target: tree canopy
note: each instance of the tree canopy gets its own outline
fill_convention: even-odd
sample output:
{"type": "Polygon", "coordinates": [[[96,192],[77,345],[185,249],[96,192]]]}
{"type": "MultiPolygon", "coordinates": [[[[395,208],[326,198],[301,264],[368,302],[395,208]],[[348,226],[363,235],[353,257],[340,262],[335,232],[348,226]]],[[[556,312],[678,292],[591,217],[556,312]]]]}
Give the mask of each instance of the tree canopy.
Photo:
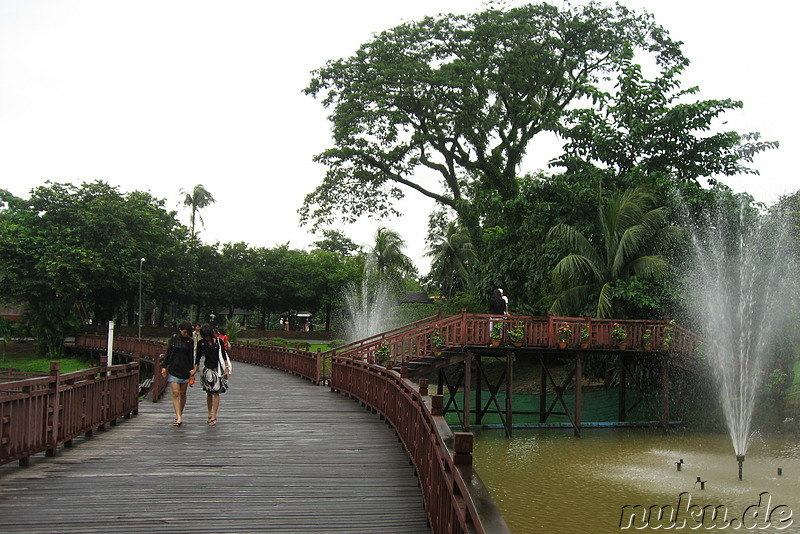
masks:
{"type": "Polygon", "coordinates": [[[301,213],[303,220],[325,225],[339,216],[351,221],[364,214],[389,215],[395,213],[394,201],[412,190],[454,210],[475,239],[488,202],[507,202],[519,196],[518,174],[525,154],[536,150],[535,141],[539,134],[555,133],[565,140],[565,152],[556,161],[574,169],[577,159],[617,160],[634,150],[632,162],[669,154],[669,147],[692,141],[681,154],[693,160],[707,160],[710,154],[734,160],[691,171],[691,161],[680,163],[675,179],[690,179],[713,172],[732,172],[744,152],[735,150],[742,139],[736,133],[721,134],[704,141],[700,135],[716,115],[739,104],[725,100],[699,105],[700,110],[675,102],[677,77],[688,63],[679,46],[649,14],[638,14],[620,5],[608,7],[597,4],[560,8],[544,3],[466,15],[443,15],[406,23],[378,34],[348,58],[334,60],[317,70],[305,92],[319,98],[331,112],[334,145],[315,158],[329,168],[322,184],[306,197],[301,213]],[[633,58],[651,61],[661,74],[654,83],[644,80],[633,58]],[[644,146],[643,139],[655,135],[657,147],[644,146]],[[660,120],[648,130],[640,128],[656,115],[660,120]]]}

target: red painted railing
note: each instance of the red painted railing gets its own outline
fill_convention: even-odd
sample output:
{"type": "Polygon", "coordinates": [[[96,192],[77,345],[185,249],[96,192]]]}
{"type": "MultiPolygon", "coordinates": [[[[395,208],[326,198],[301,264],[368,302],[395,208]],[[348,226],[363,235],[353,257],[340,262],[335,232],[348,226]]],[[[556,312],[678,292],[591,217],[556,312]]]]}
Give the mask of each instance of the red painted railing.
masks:
{"type": "MultiPolygon", "coordinates": [[[[329,376],[331,387],[359,399],[372,409],[382,414],[395,429],[416,469],[422,487],[426,509],[434,533],[508,533],[505,523],[486,489],[471,468],[471,433],[452,434],[441,413],[442,397],[426,397],[427,393],[416,391],[412,383],[400,378],[400,374],[375,365],[371,365],[348,358],[334,357],[332,351],[323,354],[293,349],[246,344],[232,344],[231,353],[234,360],[281,369],[303,377],[318,385],[329,376]],[[440,413],[435,414],[437,400],[440,413]]],[[[93,349],[104,348],[105,339],[101,336],[82,336],[76,340],[76,347],[90,342],[93,349]]],[[[122,343],[115,342],[114,346],[135,352],[138,344],[145,350],[151,342],[128,338],[122,343]]],[[[159,349],[162,353],[165,347],[162,343],[159,349]]]]}
{"type": "Polygon", "coordinates": [[[231,344],[231,355],[234,360],[283,370],[304,378],[316,384],[321,382],[323,371],[321,354],[303,350],[288,348],[263,346],[251,344],[231,344]]]}
{"type": "Polygon", "coordinates": [[[435,533],[505,533],[509,531],[493,500],[472,467],[472,433],[453,434],[444,419],[441,410],[443,400],[441,396],[427,397],[427,387],[423,385],[423,391],[418,391],[410,381],[402,379],[398,373],[381,367],[346,358],[335,357],[332,362],[330,388],[358,399],[371,409],[380,413],[395,430],[417,472],[431,529],[435,533]]]}
{"type": "Polygon", "coordinates": [[[43,451],[51,456],[56,454],[58,444],[70,446],[73,439],[82,434],[87,434],[109,423],[114,424],[119,417],[127,417],[138,411],[139,366],[137,362],[125,365],[109,366],[102,365],[91,369],[64,374],[59,373],[59,362],[52,362],[49,376],[0,383],[0,465],[19,459],[21,465],[27,465],[31,456],[43,451]]]}
{"type": "Polygon", "coordinates": [[[364,360],[370,363],[379,362],[379,350],[385,346],[389,354],[388,359],[398,364],[429,355],[433,351],[432,340],[434,332],[438,331],[445,348],[473,346],[485,346],[489,344],[491,325],[499,322],[504,324],[503,344],[509,342],[509,330],[521,325],[523,332],[522,346],[547,349],[558,347],[561,338],[559,330],[563,327],[568,331],[566,346],[577,348],[583,345],[582,330],[588,332],[588,338],[582,348],[596,350],[608,349],[617,350],[623,341],[627,350],[641,351],[650,350],[667,350],[674,354],[694,355],[695,351],[703,342],[701,337],[669,320],[656,321],[605,319],[547,316],[526,316],[514,315],[500,318],[485,314],[464,314],[444,316],[433,316],[401,328],[372,336],[343,346],[322,357],[327,358],[334,355],[364,360]],[[616,324],[625,331],[625,337],[622,341],[615,339],[612,333],[616,324]],[[650,336],[646,343],[646,334],[650,336]]]}
{"type": "MultiPolygon", "coordinates": [[[[161,374],[161,368],[167,343],[148,339],[129,338],[115,337],[114,342],[113,352],[123,354],[130,357],[134,361],[146,360],[152,365],[153,372],[152,381],[149,392],[152,397],[153,402],[157,402],[166,389],[167,384],[166,379],[161,374]]],[[[84,349],[88,349],[96,351],[107,351],[107,336],[95,334],[82,334],[75,337],[75,346],[84,349]]]]}

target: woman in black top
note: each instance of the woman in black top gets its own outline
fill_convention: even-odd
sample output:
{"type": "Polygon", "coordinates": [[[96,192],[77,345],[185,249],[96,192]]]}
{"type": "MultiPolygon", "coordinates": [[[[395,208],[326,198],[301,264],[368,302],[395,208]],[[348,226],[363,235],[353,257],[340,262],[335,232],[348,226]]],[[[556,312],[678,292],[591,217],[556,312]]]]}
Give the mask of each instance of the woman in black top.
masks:
{"type": "Polygon", "coordinates": [[[176,416],[173,426],[181,426],[183,413],[187,398],[187,387],[191,378],[196,372],[194,364],[194,344],[191,335],[191,325],[188,321],[184,321],[179,324],[179,334],[174,334],[171,338],[163,364],[162,371],[162,376],[166,377],[171,389],[172,394],[173,406],[176,416]]]}
{"type": "Polygon", "coordinates": [[[202,326],[200,330],[201,338],[197,345],[194,370],[198,370],[201,358],[204,360],[204,368],[202,376],[202,385],[207,394],[208,420],[208,426],[215,426],[217,422],[217,415],[220,399],[220,393],[226,392],[228,385],[227,381],[230,375],[230,367],[227,354],[224,345],[214,334],[213,328],[207,324],[202,326]]]}

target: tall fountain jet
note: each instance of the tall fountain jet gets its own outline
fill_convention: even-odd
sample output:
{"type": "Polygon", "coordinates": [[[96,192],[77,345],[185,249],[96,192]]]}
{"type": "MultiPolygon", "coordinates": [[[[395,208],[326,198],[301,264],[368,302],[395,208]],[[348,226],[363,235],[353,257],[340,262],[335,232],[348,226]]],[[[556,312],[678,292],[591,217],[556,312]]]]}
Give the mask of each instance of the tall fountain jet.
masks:
{"type": "Polygon", "coordinates": [[[795,278],[789,276],[790,261],[782,256],[786,250],[786,234],[778,223],[744,202],[734,209],[719,209],[705,220],[692,222],[696,262],[692,280],[695,310],[705,329],[703,333],[709,341],[704,348],[719,390],[722,407],[738,464],[740,481],[742,476],[742,466],[750,442],[752,419],[759,386],[764,372],[766,352],[780,322],[787,314],[790,282],[795,278]]]}
{"type": "Polygon", "coordinates": [[[393,322],[393,307],[395,303],[391,296],[390,289],[382,282],[371,282],[366,279],[359,284],[353,284],[343,289],[341,296],[343,302],[342,313],[342,325],[345,330],[347,341],[354,341],[366,338],[389,329],[393,322]]]}

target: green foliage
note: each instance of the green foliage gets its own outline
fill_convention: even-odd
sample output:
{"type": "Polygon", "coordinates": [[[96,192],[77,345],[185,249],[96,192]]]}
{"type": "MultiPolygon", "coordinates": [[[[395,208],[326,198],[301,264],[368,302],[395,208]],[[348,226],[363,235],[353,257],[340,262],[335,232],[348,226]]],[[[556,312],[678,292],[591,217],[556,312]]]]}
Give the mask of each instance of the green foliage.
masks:
{"type": "Polygon", "coordinates": [[[332,339],[328,344],[331,349],[337,348],[347,344],[347,341],[343,339],[332,339]]]}
{"type": "Polygon", "coordinates": [[[613,339],[619,343],[624,342],[627,338],[627,333],[624,327],[617,323],[613,323],[612,330],[612,335],[613,339]]]}
{"type": "Polygon", "coordinates": [[[525,332],[524,331],[524,325],[516,325],[508,331],[508,336],[510,341],[515,342],[519,342],[523,341],[525,332]]]}
{"type": "Polygon", "coordinates": [[[181,194],[184,196],[183,201],[183,205],[189,207],[191,212],[190,220],[191,227],[191,231],[190,235],[193,241],[196,237],[195,224],[198,218],[203,225],[203,220],[199,213],[200,210],[207,207],[216,201],[210,192],[205,189],[202,184],[197,184],[191,191],[181,190],[181,194]]]}
{"type": "Polygon", "coordinates": [[[321,97],[324,106],[332,109],[334,146],[315,158],[329,167],[323,184],[305,198],[301,219],[327,225],[338,215],[350,222],[367,213],[381,217],[397,213],[393,202],[404,194],[399,186],[405,186],[454,210],[476,245],[480,236],[479,221],[495,199],[505,203],[519,196],[517,170],[536,135],[549,132],[564,135],[569,105],[584,99],[602,103],[597,84],[613,73],[620,73],[635,50],[652,56],[664,70],[687,63],[678,46],[648,15],[638,15],[621,6],[605,7],[595,4],[560,8],[543,3],[463,15],[442,15],[404,24],[379,34],[365,44],[350,58],[331,61],[316,71],[305,93],[321,97]],[[414,179],[420,169],[438,172],[443,188],[438,191],[414,179]]]}
{"type": "MultiPolygon", "coordinates": [[[[569,224],[557,224],[548,233],[548,239],[560,244],[567,253],[553,268],[553,281],[564,289],[553,301],[550,309],[557,315],[576,315],[590,310],[596,317],[606,318],[614,316],[616,305],[616,285],[619,280],[628,281],[635,276],[642,279],[652,279],[664,276],[668,270],[668,264],[663,256],[656,253],[659,242],[669,242],[677,229],[666,225],[666,208],[654,206],[656,199],[650,190],[640,187],[610,197],[600,206],[593,234],[585,235],[569,224]]],[[[636,305],[641,306],[645,303],[637,300],[636,305]]]]}
{"type": "Polygon", "coordinates": [[[463,290],[469,287],[472,275],[473,265],[476,261],[477,256],[468,231],[453,221],[447,222],[443,219],[433,216],[429,225],[428,248],[426,255],[431,258],[431,269],[427,279],[430,286],[434,287],[444,296],[448,298],[452,297],[456,291],[463,290]]]}
{"type": "Polygon", "coordinates": [[[379,227],[376,232],[374,245],[367,251],[365,266],[365,276],[371,280],[387,284],[399,293],[406,278],[416,276],[416,268],[411,259],[404,253],[405,242],[396,231],[383,227],[379,227]]]}
{"type": "Polygon", "coordinates": [[[490,331],[490,338],[496,340],[501,339],[503,334],[503,322],[496,322],[492,327],[490,331]]]}
{"type": "Polygon", "coordinates": [[[572,335],[572,330],[568,323],[564,322],[559,327],[557,331],[558,338],[559,342],[565,343],[569,341],[572,335]]]}
{"type": "Polygon", "coordinates": [[[438,314],[438,308],[436,304],[410,303],[404,303],[394,308],[393,315],[398,325],[409,324],[432,316],[438,314]]]}
{"type": "Polygon", "coordinates": [[[375,349],[375,357],[379,365],[385,366],[387,363],[390,356],[390,349],[386,343],[382,343],[375,349]]]}
{"type": "Polygon", "coordinates": [[[430,341],[432,346],[436,349],[442,348],[444,345],[440,331],[437,327],[430,335],[430,341]]]}
{"type": "Polygon", "coordinates": [[[278,337],[274,337],[270,338],[260,339],[260,343],[266,346],[279,347],[288,347],[288,342],[286,339],[278,337]]]}

